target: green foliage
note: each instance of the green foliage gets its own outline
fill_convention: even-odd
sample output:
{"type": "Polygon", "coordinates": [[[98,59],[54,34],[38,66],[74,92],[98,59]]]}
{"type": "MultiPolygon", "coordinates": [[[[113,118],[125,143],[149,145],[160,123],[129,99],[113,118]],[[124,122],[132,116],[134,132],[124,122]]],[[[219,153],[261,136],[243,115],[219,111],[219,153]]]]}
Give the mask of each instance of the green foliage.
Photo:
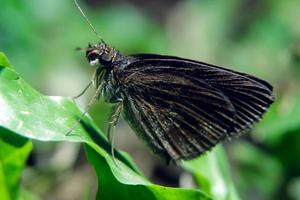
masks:
{"type": "MultiPolygon", "coordinates": [[[[16,199],[18,195],[20,187],[20,180],[21,174],[25,164],[27,158],[32,148],[31,142],[26,139],[16,135],[11,135],[9,131],[1,126],[0,127],[0,199],[16,199]]],[[[2,70],[4,67],[11,68],[10,64],[3,53],[0,51],[0,70],[1,76],[7,78],[9,75],[9,73],[4,73],[2,70]]]]}
{"type": "Polygon", "coordinates": [[[250,193],[254,191],[260,191],[262,196],[274,198],[276,192],[276,188],[278,188],[282,182],[283,176],[283,168],[280,162],[274,156],[270,155],[250,144],[246,142],[241,142],[236,144],[230,148],[233,153],[234,159],[240,161],[236,164],[240,167],[244,168],[243,174],[244,178],[241,178],[236,181],[236,184],[239,185],[240,190],[239,191],[245,194],[250,193]],[[250,192],[249,190],[249,185],[252,185],[250,192]]]}
{"type": "MultiPolygon", "coordinates": [[[[280,99],[273,105],[273,109],[269,112],[265,119],[265,123],[258,125],[257,130],[258,133],[266,133],[270,132],[273,134],[268,136],[268,140],[267,142],[271,145],[273,145],[279,142],[284,136],[287,132],[294,131],[299,129],[300,119],[300,94],[298,90],[294,95],[288,97],[292,99],[291,103],[288,106],[288,108],[284,108],[284,112],[281,110],[283,105],[284,101],[280,99]]],[[[261,135],[257,137],[263,137],[266,135],[261,135]]]]}
{"type": "Polygon", "coordinates": [[[226,156],[224,152],[220,146],[219,146],[214,149],[214,153],[209,153],[205,156],[201,156],[201,157],[188,162],[184,162],[183,166],[194,175],[199,186],[202,186],[204,191],[214,197],[215,200],[238,200],[239,198],[231,179],[229,171],[230,171],[227,165],[226,156]]]}
{"type": "Polygon", "coordinates": [[[15,199],[18,195],[19,190],[19,186],[21,174],[28,156],[32,148],[32,143],[27,140],[23,138],[13,137],[18,140],[16,142],[12,141],[7,141],[4,136],[5,132],[9,132],[3,128],[0,128],[0,199],[7,200],[5,199],[11,200],[15,199]]]}
{"type": "MultiPolygon", "coordinates": [[[[107,162],[103,157],[93,149],[86,145],[86,149],[87,155],[89,160],[93,165],[98,177],[99,186],[97,195],[98,199],[128,199],[137,200],[141,199],[146,200],[164,200],[171,199],[169,200],[193,199],[206,200],[211,199],[206,195],[196,190],[190,190],[178,188],[170,188],[149,183],[147,180],[143,180],[134,175],[126,174],[128,175],[120,175],[118,176],[114,175],[108,167],[107,162]]],[[[118,170],[123,170],[117,173],[129,171],[125,169],[115,169],[118,170]]]]}

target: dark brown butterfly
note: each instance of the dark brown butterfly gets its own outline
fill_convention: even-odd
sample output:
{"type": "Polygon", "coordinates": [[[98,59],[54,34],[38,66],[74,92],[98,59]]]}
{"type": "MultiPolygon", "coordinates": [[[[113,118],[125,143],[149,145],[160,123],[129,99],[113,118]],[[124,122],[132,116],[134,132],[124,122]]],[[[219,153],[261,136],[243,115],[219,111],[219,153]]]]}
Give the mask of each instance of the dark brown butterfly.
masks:
{"type": "Polygon", "coordinates": [[[97,89],[96,97],[103,96],[106,102],[115,104],[114,114],[109,127],[114,127],[121,113],[140,139],[144,141],[154,153],[167,161],[194,158],[209,150],[221,141],[242,134],[258,122],[274,100],[272,93],[272,86],[265,81],[250,75],[201,62],[177,57],[149,54],[141,54],[125,56],[115,49],[109,46],[101,39],[100,44],[89,45],[86,49],[86,57],[90,64],[96,66],[96,71],[94,75],[94,82],[97,89]]]}

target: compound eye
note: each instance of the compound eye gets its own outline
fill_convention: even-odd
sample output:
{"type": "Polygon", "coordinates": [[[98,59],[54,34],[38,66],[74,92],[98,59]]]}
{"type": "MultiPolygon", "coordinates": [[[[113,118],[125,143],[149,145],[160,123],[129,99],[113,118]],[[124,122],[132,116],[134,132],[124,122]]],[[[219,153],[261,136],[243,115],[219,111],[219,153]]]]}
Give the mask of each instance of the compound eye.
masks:
{"type": "Polygon", "coordinates": [[[89,62],[91,65],[95,65],[99,63],[98,57],[99,59],[99,53],[97,52],[90,52],[89,54],[88,52],[87,58],[89,62]]]}

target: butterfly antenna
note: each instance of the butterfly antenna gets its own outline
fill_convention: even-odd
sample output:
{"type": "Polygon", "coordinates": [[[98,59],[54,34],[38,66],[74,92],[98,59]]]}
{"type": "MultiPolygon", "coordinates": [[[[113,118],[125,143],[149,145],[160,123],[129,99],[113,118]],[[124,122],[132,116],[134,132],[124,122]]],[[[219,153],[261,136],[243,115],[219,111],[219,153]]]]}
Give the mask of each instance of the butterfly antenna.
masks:
{"type": "Polygon", "coordinates": [[[104,43],[105,43],[102,37],[101,36],[96,30],[92,24],[89,20],[88,18],[83,11],[79,5],[77,1],[78,0],[74,0],[74,2],[76,6],[80,12],[83,17],[89,25],[93,31],[103,44],[104,43]]]}

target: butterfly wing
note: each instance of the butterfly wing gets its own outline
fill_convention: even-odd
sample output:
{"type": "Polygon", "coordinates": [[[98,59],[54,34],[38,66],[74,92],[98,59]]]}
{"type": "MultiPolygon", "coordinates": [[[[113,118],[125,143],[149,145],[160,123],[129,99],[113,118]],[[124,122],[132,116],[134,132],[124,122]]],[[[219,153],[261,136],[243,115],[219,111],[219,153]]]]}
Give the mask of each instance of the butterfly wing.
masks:
{"type": "Polygon", "coordinates": [[[262,115],[273,101],[271,86],[265,82],[257,78],[218,67],[203,63],[175,57],[145,54],[132,56],[133,62],[120,70],[118,68],[114,73],[116,78],[123,88],[122,97],[124,101],[124,109],[125,117],[131,126],[136,132],[148,145],[154,152],[167,160],[189,159],[193,158],[210,149],[222,140],[231,136],[239,134],[253,125],[262,115]]]}
{"type": "MultiPolygon", "coordinates": [[[[143,61],[152,62],[161,62],[172,63],[173,66],[178,66],[182,63],[181,67],[173,68],[179,71],[184,68],[184,73],[192,76],[196,75],[198,79],[203,81],[222,92],[226,96],[227,96],[234,107],[236,111],[234,131],[229,133],[231,135],[237,135],[242,133],[253,126],[261,117],[262,115],[274,101],[274,97],[272,93],[273,88],[269,83],[254,76],[213,65],[202,62],[170,56],[166,56],[151,54],[140,54],[132,56],[139,62],[143,61]]],[[[161,66],[160,69],[165,68],[168,72],[168,67],[161,66]]]]}

